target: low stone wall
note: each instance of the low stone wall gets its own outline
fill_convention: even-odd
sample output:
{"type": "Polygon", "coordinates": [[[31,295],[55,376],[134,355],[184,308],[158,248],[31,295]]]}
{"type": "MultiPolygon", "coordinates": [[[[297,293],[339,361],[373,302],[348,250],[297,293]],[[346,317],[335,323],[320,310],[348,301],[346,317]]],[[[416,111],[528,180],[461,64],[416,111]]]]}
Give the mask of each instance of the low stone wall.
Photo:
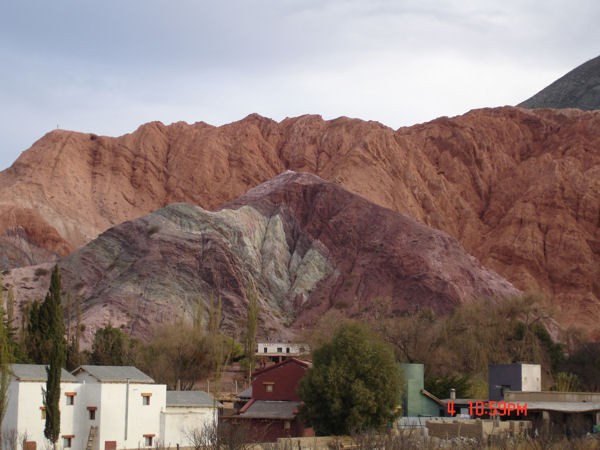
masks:
{"type": "Polygon", "coordinates": [[[461,437],[465,438],[476,439],[482,442],[487,442],[490,436],[503,435],[516,435],[523,434],[529,431],[532,425],[530,421],[505,421],[472,419],[468,419],[460,420],[458,419],[453,421],[427,421],[426,425],[429,437],[435,437],[443,439],[448,439],[461,437]]]}

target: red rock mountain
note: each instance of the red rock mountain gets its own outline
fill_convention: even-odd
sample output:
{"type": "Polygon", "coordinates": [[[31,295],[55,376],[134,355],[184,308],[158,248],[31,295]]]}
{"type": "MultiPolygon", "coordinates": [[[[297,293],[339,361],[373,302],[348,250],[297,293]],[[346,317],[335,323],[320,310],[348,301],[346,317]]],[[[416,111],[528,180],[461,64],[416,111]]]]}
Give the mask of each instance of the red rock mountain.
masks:
{"type": "Polygon", "coordinates": [[[510,283],[482,266],[478,260],[467,253],[456,240],[411,218],[374,204],[312,174],[288,171],[250,190],[247,194],[213,212],[188,204],[173,204],[145,216],[113,227],[60,262],[63,284],[68,292],[81,299],[89,341],[95,328],[110,323],[121,326],[132,334],[143,337],[152,329],[149,324],[181,318],[191,318],[196,301],[208,310],[210,297],[220,296],[223,304],[223,327],[242,338],[250,283],[258,289],[261,309],[261,334],[275,338],[292,334],[292,330],[312,325],[323,313],[333,308],[350,317],[362,318],[372,316],[375,303],[387,302],[393,314],[427,307],[444,314],[465,301],[497,301],[519,293],[510,283]]]}
{"type": "Polygon", "coordinates": [[[407,214],[458,239],[468,251],[521,289],[542,291],[558,307],[557,315],[564,325],[579,324],[597,331],[600,306],[600,113],[571,110],[529,110],[508,107],[473,111],[459,117],[442,119],[394,131],[378,123],[342,118],[326,122],[316,115],[287,119],[280,123],[255,115],[225,126],[149,123],[131,134],[116,138],[54,130],[37,142],[0,176],[0,224],[3,266],[15,266],[43,261],[52,252],[63,256],[112,226],[174,202],[188,202],[211,210],[286,170],[311,172],[379,205],[407,214]]]}

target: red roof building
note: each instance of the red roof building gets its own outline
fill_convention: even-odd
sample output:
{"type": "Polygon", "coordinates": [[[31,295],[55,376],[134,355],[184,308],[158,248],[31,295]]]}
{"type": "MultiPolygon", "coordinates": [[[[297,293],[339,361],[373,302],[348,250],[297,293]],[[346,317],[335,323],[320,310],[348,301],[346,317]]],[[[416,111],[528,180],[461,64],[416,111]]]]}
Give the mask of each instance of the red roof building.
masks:
{"type": "Polygon", "coordinates": [[[281,362],[258,370],[253,373],[251,399],[239,410],[238,414],[226,419],[245,427],[248,434],[248,439],[254,442],[273,442],[282,437],[298,437],[314,435],[312,428],[305,428],[298,416],[301,401],[297,393],[298,383],[312,363],[293,358],[288,358],[281,362]]]}

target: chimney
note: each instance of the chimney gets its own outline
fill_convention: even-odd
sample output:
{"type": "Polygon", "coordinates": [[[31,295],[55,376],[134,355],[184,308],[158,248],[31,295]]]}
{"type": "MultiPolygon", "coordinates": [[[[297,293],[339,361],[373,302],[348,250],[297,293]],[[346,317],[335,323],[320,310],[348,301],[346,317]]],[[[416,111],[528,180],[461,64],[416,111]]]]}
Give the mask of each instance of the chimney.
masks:
{"type": "Polygon", "coordinates": [[[455,400],[456,398],[456,390],[455,388],[451,388],[450,391],[450,398],[451,400],[455,400]]]}

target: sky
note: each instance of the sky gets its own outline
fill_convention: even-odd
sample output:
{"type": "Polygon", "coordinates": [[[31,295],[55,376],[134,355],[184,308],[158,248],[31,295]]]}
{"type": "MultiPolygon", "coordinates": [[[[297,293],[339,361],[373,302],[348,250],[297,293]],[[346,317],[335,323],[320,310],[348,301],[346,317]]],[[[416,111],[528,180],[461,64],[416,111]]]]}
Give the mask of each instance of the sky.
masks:
{"type": "Polygon", "coordinates": [[[144,123],[160,119],[163,123],[203,121],[215,125],[233,122],[255,112],[278,121],[303,114],[321,114],[326,120],[342,116],[378,121],[393,128],[429,121],[441,116],[456,116],[477,108],[519,104],[577,66],[600,54],[600,2],[596,0],[395,0],[106,0],[99,2],[80,0],[22,0],[0,2],[0,171],[8,166],[25,150],[46,133],[57,128],[114,136],[131,132],[144,123]]]}

